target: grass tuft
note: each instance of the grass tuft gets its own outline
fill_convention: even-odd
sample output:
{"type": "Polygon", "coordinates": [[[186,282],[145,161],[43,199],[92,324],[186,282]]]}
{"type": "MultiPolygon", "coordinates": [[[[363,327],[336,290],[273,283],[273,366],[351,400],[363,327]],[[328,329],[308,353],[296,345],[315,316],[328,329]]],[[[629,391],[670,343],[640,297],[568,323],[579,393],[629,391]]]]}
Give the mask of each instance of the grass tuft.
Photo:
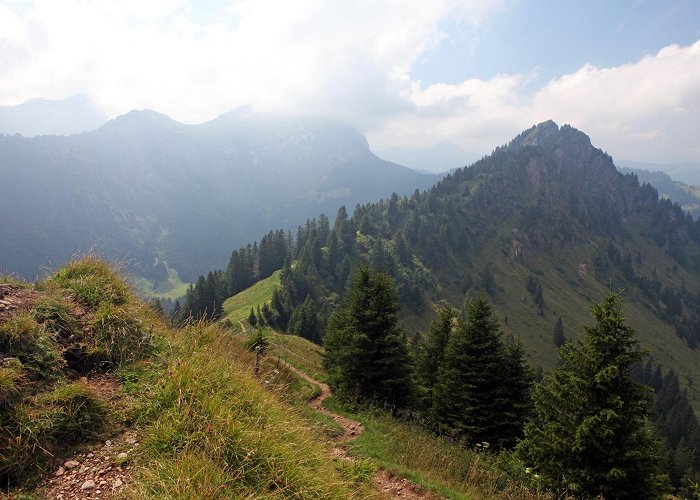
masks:
{"type": "Polygon", "coordinates": [[[17,403],[22,399],[24,387],[26,383],[26,379],[22,370],[22,365],[19,360],[7,361],[0,368],[0,411],[6,411],[17,403]]]}
{"type": "Polygon", "coordinates": [[[70,292],[76,301],[92,310],[96,309],[100,304],[105,302],[114,305],[123,305],[131,298],[129,287],[116,270],[108,264],[91,255],[78,260],[71,261],[49,278],[49,283],[54,284],[70,292]]]}
{"type": "Polygon", "coordinates": [[[91,323],[93,331],[90,341],[90,352],[109,361],[113,366],[117,366],[144,358],[152,353],[154,347],[152,327],[146,328],[143,322],[133,308],[125,307],[118,307],[108,302],[103,302],[98,308],[91,323]]]}
{"type": "Polygon", "coordinates": [[[47,463],[69,445],[97,437],[108,421],[108,412],[106,404],[96,392],[86,385],[79,382],[74,384],[65,385],[26,401],[3,413],[0,419],[0,483],[7,484],[20,481],[44,469],[47,463]]]}
{"type": "Polygon", "coordinates": [[[0,273],[0,284],[7,285],[11,285],[20,288],[28,288],[32,286],[20,278],[12,274],[4,274],[0,273]]]}
{"type": "Polygon", "coordinates": [[[107,405],[101,395],[83,381],[70,384],[61,385],[49,393],[43,394],[38,401],[38,405],[41,409],[41,417],[48,421],[46,427],[49,431],[50,437],[58,444],[73,444],[99,437],[109,420],[109,413],[107,405]]]}
{"type": "Polygon", "coordinates": [[[53,381],[59,378],[64,364],[64,360],[56,343],[47,332],[45,328],[27,313],[21,313],[12,317],[7,323],[0,325],[0,352],[9,357],[18,359],[29,379],[35,381],[53,381]]]}
{"type": "Polygon", "coordinates": [[[66,302],[55,298],[48,298],[37,302],[31,311],[31,316],[38,322],[44,325],[47,331],[62,338],[69,338],[73,335],[78,336],[81,334],[80,325],[77,319],[66,302]]]}

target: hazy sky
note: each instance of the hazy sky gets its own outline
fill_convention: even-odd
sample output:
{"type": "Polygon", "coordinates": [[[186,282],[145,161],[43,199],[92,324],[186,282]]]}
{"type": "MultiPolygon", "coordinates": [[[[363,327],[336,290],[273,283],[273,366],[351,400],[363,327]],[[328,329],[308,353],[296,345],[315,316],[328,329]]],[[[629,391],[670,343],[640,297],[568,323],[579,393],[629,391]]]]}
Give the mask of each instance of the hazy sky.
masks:
{"type": "Polygon", "coordinates": [[[366,134],[374,150],[400,146],[418,147],[451,138],[469,152],[487,153],[530,125],[550,118],[582,129],[617,159],[661,162],[700,161],[700,1],[550,0],[355,0],[351,1],[291,0],[189,1],[181,0],[0,0],[0,105],[14,105],[35,97],[58,99],[84,93],[111,117],[142,107],[157,110],[185,123],[202,122],[241,105],[252,104],[255,109],[328,115],[346,120],[366,134]]]}

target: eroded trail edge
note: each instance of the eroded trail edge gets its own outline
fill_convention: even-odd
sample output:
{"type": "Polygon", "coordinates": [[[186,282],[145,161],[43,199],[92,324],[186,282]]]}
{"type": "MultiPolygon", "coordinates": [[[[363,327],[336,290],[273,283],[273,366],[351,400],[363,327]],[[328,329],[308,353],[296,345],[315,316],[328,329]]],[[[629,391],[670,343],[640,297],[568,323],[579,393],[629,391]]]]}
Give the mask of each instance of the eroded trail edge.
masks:
{"type": "MultiPolygon", "coordinates": [[[[346,460],[352,460],[348,453],[346,443],[358,437],[364,430],[361,423],[332,412],[323,405],[324,400],[332,394],[330,387],[326,384],[313,378],[284,360],[279,360],[285,367],[303,379],[320,388],[321,393],[308,401],[309,405],[317,411],[334,419],[343,429],[343,434],[335,438],[337,446],[333,450],[333,454],[339,458],[346,460]]],[[[386,470],[379,469],[373,479],[374,483],[380,491],[390,498],[411,499],[436,499],[436,496],[405,478],[398,477],[386,470]]]]}

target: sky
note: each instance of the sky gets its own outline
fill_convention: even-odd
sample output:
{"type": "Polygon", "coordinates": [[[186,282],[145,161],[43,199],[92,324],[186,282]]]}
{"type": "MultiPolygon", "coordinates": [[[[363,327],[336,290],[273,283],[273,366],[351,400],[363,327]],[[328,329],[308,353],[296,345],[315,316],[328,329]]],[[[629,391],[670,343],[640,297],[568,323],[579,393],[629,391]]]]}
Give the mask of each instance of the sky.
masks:
{"type": "Polygon", "coordinates": [[[111,118],[135,109],[154,109],[184,123],[201,123],[243,105],[264,112],[315,114],[343,119],[365,134],[374,151],[396,147],[425,147],[450,139],[472,154],[487,154],[528,127],[548,119],[575,126],[590,135],[593,142],[617,159],[664,163],[700,160],[700,0],[639,0],[324,0],[1,0],[0,5],[0,105],[16,105],[33,98],[61,99],[84,93],[111,118]]]}

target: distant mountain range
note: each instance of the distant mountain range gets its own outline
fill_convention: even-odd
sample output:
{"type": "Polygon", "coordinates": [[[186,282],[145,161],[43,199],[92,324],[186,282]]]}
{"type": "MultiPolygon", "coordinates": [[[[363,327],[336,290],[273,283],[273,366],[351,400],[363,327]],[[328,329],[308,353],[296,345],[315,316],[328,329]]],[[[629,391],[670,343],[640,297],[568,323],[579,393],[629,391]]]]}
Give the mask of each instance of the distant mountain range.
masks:
{"type": "Polygon", "coordinates": [[[617,166],[637,170],[643,170],[651,172],[662,172],[668,175],[674,179],[688,185],[700,187],[700,162],[682,162],[667,164],[661,164],[644,162],[627,160],[620,160],[617,166]]]}
{"type": "Polygon", "coordinates": [[[154,111],[135,111],[111,120],[95,131],[66,137],[50,136],[35,137],[0,136],[0,211],[4,219],[0,241],[0,269],[31,277],[44,266],[50,267],[65,261],[75,252],[95,248],[107,257],[125,261],[138,274],[148,277],[156,258],[166,261],[187,282],[200,272],[225,263],[232,249],[257,239],[272,227],[293,228],[322,211],[333,215],[343,203],[349,207],[396,193],[408,193],[431,186],[438,176],[422,174],[372,155],[364,137],[343,123],[325,119],[253,114],[244,108],[199,125],[184,125],[154,111]]]}
{"type": "Polygon", "coordinates": [[[425,148],[393,148],[377,151],[378,156],[387,160],[418,170],[434,173],[442,173],[471,164],[478,159],[478,155],[466,152],[454,142],[447,140],[425,148]]]}
{"type": "Polygon", "coordinates": [[[618,168],[623,173],[636,175],[641,183],[647,183],[656,188],[660,196],[667,198],[680,205],[685,211],[689,213],[696,219],[700,218],[700,187],[686,184],[680,181],[674,180],[666,173],[659,171],[652,171],[623,167],[618,168]]]}
{"type": "Polygon", "coordinates": [[[92,103],[88,97],[83,95],[78,95],[73,97],[61,100],[34,99],[15,106],[0,106],[0,134],[19,134],[29,138],[41,135],[69,135],[97,129],[107,121],[108,117],[92,103]]]}

